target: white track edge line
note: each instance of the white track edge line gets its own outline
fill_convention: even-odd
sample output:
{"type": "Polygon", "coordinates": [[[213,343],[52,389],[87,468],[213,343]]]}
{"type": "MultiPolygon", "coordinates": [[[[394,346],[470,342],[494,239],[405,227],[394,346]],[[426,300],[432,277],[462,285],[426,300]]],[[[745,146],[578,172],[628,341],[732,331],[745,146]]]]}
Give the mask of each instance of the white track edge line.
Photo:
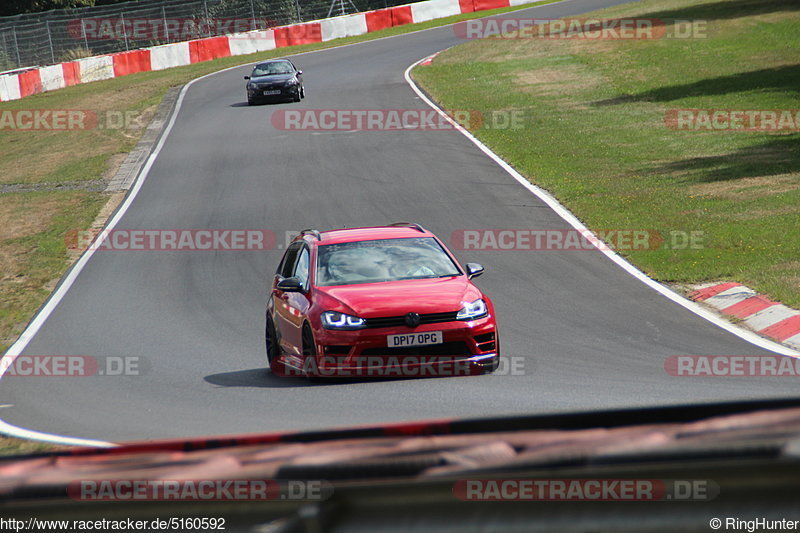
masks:
{"type": "MultiPolygon", "coordinates": [[[[740,327],[721,318],[698,304],[687,299],[646,275],[610,248],[596,246],[600,240],[595,234],[596,239],[589,239],[596,248],[624,270],[649,287],[695,314],[721,328],[761,348],[783,355],[800,358],[800,352],[762,337],[753,332],[740,327]]],[[[547,191],[533,184],[468,131],[450,117],[423,92],[412,79],[410,75],[411,70],[427,58],[427,56],[409,66],[404,73],[405,80],[419,97],[445,119],[518,182],[545,203],[557,214],[574,228],[594,235],[580,220],[547,191]]]]}
{"type": "Polygon", "coordinates": [[[0,419],[0,431],[3,435],[27,440],[44,442],[63,445],[88,447],[105,448],[117,447],[117,445],[109,442],[51,434],[23,428],[9,424],[0,419]]]}

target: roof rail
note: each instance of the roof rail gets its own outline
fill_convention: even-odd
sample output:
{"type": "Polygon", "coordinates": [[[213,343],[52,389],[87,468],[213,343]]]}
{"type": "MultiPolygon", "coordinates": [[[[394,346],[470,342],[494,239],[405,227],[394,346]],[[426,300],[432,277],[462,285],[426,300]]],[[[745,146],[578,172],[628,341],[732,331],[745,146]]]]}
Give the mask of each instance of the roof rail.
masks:
{"type": "Polygon", "coordinates": [[[317,240],[321,241],[322,239],[321,235],[319,231],[315,229],[305,229],[300,232],[301,237],[303,235],[309,234],[314,236],[317,240]]]}
{"type": "Polygon", "coordinates": [[[403,221],[404,222],[396,222],[389,224],[389,226],[400,227],[409,227],[417,230],[422,233],[426,233],[426,230],[419,224],[411,222],[407,222],[403,221]]]}

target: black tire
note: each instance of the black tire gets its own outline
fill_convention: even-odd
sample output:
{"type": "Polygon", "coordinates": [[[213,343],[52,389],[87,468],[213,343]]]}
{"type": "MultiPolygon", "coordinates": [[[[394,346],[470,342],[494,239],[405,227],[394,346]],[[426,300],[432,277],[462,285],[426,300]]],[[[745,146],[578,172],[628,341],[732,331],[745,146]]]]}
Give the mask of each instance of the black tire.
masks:
{"type": "Polygon", "coordinates": [[[313,334],[310,327],[306,323],[303,328],[302,337],[303,347],[302,345],[303,355],[316,356],[317,352],[316,345],[313,338],[313,334]]]}
{"type": "Polygon", "coordinates": [[[301,86],[300,88],[300,92],[301,98],[305,98],[305,93],[304,86],[301,86]]]}
{"type": "Polygon", "coordinates": [[[268,366],[272,369],[272,365],[276,358],[277,339],[273,321],[268,315],[266,319],[265,336],[265,344],[268,366]]]}
{"type": "Polygon", "coordinates": [[[300,102],[301,100],[300,90],[299,87],[294,96],[293,99],[294,102],[300,102]]]}
{"type": "MultiPolygon", "coordinates": [[[[307,358],[309,357],[313,358],[313,369],[316,370],[317,366],[316,355],[317,357],[317,350],[312,331],[308,324],[303,325],[302,338],[302,353],[307,358]]],[[[305,377],[311,381],[316,381],[316,376],[307,374],[305,377]]],[[[307,370],[310,365],[306,362],[304,362],[304,366],[307,370]]]]}
{"type": "Polygon", "coordinates": [[[256,103],[253,99],[249,98],[248,97],[247,104],[250,106],[252,106],[256,104],[256,103]]]}

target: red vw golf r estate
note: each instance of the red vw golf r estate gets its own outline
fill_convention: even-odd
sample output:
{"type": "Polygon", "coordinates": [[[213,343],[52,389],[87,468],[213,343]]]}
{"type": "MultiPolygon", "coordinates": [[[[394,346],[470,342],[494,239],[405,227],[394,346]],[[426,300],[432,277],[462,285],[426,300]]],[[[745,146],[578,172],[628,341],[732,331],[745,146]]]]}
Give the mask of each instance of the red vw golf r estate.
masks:
{"type": "Polygon", "coordinates": [[[435,235],[414,223],[396,223],[388,226],[355,228],[326,231],[304,230],[288,246],[275,275],[266,310],[266,348],[269,365],[274,374],[314,377],[424,377],[466,375],[492,372],[499,364],[499,340],[493,304],[470,280],[484,272],[482,265],[469,262],[463,267],[435,235]]]}

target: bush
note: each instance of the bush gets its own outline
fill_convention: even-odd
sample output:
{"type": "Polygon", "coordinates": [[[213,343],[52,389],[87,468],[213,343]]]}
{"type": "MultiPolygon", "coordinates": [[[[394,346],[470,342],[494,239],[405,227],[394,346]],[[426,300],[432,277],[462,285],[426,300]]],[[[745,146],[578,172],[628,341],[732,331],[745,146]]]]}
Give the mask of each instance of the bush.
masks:
{"type": "Polygon", "coordinates": [[[65,50],[60,53],[57,59],[58,62],[66,62],[73,61],[84,58],[94,55],[91,49],[81,46],[77,47],[71,48],[65,50]]]}

